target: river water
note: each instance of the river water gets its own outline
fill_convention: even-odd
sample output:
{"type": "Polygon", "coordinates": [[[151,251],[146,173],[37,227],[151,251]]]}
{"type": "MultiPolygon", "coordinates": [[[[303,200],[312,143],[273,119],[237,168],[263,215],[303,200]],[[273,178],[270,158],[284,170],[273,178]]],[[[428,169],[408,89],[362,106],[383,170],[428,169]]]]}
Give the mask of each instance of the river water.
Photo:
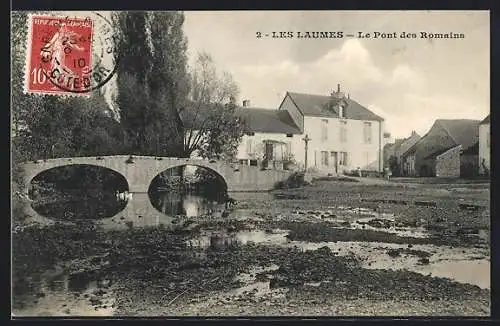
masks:
{"type": "MultiPolygon", "coordinates": [[[[348,255],[353,254],[359,257],[364,267],[368,269],[404,269],[423,274],[447,278],[464,283],[474,284],[482,288],[489,288],[489,259],[484,256],[478,258],[477,248],[447,248],[431,245],[417,245],[413,249],[431,253],[429,264],[421,265],[416,257],[401,255],[396,258],[388,257],[387,251],[393,249],[403,249],[402,245],[377,242],[334,242],[318,243],[303,241],[291,241],[287,239],[288,230],[277,229],[265,230],[250,223],[248,229],[231,231],[226,229],[216,230],[202,230],[201,234],[192,237],[187,243],[191,247],[204,250],[222,248],[238,244],[258,243],[272,246],[297,247],[307,250],[314,250],[326,246],[340,255],[348,255]]],[[[250,221],[257,218],[243,209],[237,209],[227,214],[224,195],[216,193],[209,194],[168,192],[156,192],[152,194],[137,193],[121,197],[111,193],[101,199],[72,200],[32,206],[36,213],[31,214],[30,221],[45,224],[50,224],[59,221],[65,222],[94,219],[96,224],[104,229],[113,230],[163,225],[171,225],[178,215],[188,218],[207,217],[245,219],[250,221]]],[[[40,275],[33,275],[21,281],[15,281],[13,285],[13,294],[16,298],[13,313],[18,316],[47,316],[51,315],[68,316],[112,316],[116,308],[116,299],[110,279],[85,275],[70,275],[61,268],[57,267],[40,275]]],[[[387,230],[388,234],[392,233],[419,238],[426,236],[425,230],[416,229],[387,230]]],[[[355,212],[359,223],[351,223],[349,228],[363,227],[370,228],[365,223],[368,219],[360,212],[355,212]]],[[[256,281],[251,281],[242,288],[268,288],[267,284],[262,284],[256,281]]],[[[343,218],[349,214],[344,207],[337,207],[337,215],[343,218]]],[[[237,198],[245,199],[250,197],[238,193],[237,198]]],[[[382,216],[388,220],[392,216],[382,216]]],[[[271,196],[265,193],[260,196],[271,196]]]]}

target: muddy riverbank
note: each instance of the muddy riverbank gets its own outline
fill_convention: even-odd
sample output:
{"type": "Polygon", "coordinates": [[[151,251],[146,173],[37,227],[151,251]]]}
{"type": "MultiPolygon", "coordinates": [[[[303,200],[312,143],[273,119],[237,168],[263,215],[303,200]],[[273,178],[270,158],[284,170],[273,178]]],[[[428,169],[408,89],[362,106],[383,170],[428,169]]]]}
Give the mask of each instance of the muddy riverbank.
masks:
{"type": "MultiPolygon", "coordinates": [[[[321,181],[299,190],[279,190],[280,195],[300,194],[311,199],[284,198],[276,199],[275,194],[233,194],[238,204],[222,218],[208,214],[196,217],[176,216],[170,224],[155,224],[112,229],[102,227],[103,220],[84,220],[77,223],[56,223],[45,226],[35,224],[13,233],[13,311],[15,315],[336,315],[467,315],[484,316],[490,314],[489,265],[489,210],[463,211],[452,203],[473,202],[489,206],[489,188],[475,188],[469,192],[452,192],[449,186],[405,185],[370,186],[349,182],[321,181]],[[407,199],[437,201],[437,207],[425,207],[399,203],[407,199]],[[374,199],[396,198],[400,202],[373,203],[374,199]]],[[[115,217],[117,224],[127,222],[115,217]]]]}

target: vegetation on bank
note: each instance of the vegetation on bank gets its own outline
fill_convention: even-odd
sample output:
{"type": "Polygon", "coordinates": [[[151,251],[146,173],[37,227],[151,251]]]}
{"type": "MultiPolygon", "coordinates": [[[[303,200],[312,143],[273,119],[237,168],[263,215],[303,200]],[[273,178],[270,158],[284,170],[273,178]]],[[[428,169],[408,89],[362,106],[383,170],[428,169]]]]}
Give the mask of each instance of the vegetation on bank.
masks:
{"type": "Polygon", "coordinates": [[[27,12],[12,12],[12,105],[12,159],[13,189],[21,187],[20,164],[26,161],[62,157],[115,155],[123,154],[188,157],[194,153],[206,158],[231,159],[243,134],[244,123],[234,116],[235,100],[238,94],[238,86],[229,73],[219,71],[208,53],[200,53],[193,67],[188,65],[187,40],[183,32],[184,16],[183,12],[112,12],[112,24],[117,36],[116,51],[116,61],[119,66],[116,73],[117,85],[116,93],[109,96],[106,86],[93,92],[89,98],[25,94],[23,90],[27,31],[27,12]]]}
{"type": "Polygon", "coordinates": [[[294,172],[293,174],[289,176],[286,180],[276,182],[275,187],[275,189],[280,189],[299,188],[305,186],[309,184],[305,179],[305,174],[302,172],[294,172]]]}

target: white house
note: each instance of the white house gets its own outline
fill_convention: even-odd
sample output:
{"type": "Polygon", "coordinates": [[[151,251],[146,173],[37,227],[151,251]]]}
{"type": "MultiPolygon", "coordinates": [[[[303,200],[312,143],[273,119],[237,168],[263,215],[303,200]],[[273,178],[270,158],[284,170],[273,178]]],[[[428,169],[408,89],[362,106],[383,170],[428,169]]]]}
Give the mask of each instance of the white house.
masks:
{"type": "Polygon", "coordinates": [[[281,164],[292,161],[294,155],[299,149],[303,145],[300,140],[301,130],[294,122],[288,111],[284,111],[269,109],[255,108],[251,108],[249,100],[245,100],[242,107],[238,108],[235,113],[246,122],[246,126],[247,130],[238,149],[237,158],[240,163],[252,165],[260,165],[261,163],[266,167],[270,167],[282,168],[281,164]]]}
{"type": "Polygon", "coordinates": [[[383,165],[384,119],[359,104],[342,93],[338,84],[338,89],[329,96],[287,92],[278,110],[257,109],[251,108],[246,101],[243,106],[238,112],[246,119],[250,129],[240,145],[237,158],[243,163],[258,165],[260,161],[276,163],[288,159],[292,156],[296,163],[298,168],[333,174],[358,169],[376,171],[383,171],[383,165]]]}
{"type": "Polygon", "coordinates": [[[490,145],[491,147],[490,138],[490,114],[484,120],[480,122],[479,129],[479,175],[489,175],[490,167],[490,145]]]}

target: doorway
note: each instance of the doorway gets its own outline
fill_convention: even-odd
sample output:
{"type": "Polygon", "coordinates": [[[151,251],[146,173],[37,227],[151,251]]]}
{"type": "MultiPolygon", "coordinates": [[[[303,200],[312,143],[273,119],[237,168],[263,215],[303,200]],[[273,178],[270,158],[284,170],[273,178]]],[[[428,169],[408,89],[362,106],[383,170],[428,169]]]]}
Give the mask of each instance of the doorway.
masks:
{"type": "Polygon", "coordinates": [[[268,160],[266,161],[271,161],[275,158],[273,157],[274,151],[274,144],[270,143],[266,143],[265,146],[265,158],[268,160]]]}
{"type": "Polygon", "coordinates": [[[333,163],[333,165],[334,173],[338,173],[338,153],[336,152],[330,152],[331,160],[333,163]]]}

